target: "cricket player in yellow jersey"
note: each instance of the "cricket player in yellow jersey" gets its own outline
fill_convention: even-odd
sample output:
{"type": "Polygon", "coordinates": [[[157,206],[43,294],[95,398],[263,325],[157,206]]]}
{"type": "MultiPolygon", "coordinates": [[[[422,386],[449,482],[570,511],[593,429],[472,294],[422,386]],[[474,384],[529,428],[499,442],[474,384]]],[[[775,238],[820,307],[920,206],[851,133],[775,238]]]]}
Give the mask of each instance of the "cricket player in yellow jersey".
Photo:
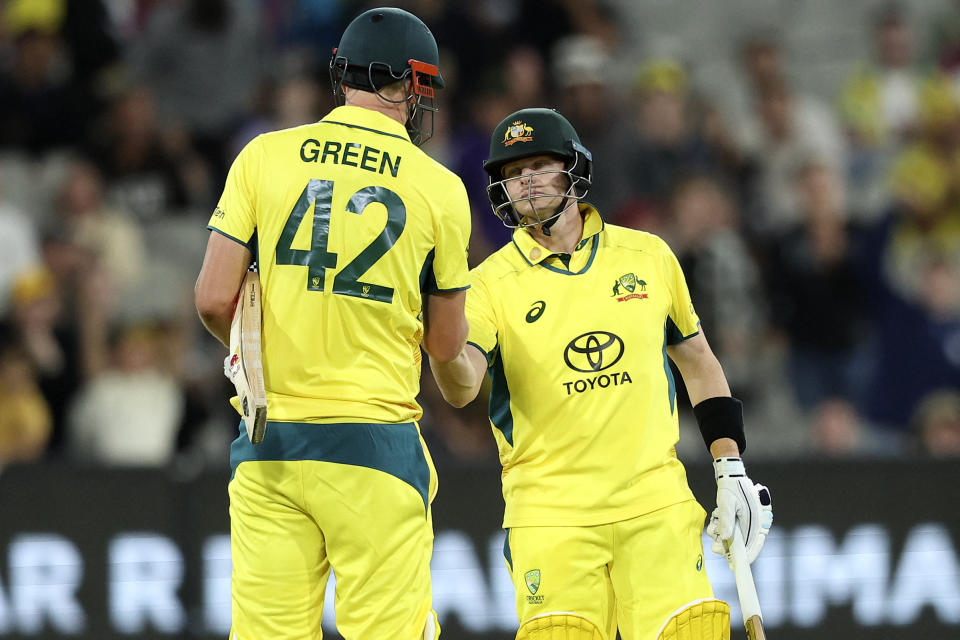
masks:
{"type": "Polygon", "coordinates": [[[709,530],[718,542],[732,537],[735,521],[742,529],[751,561],[759,551],[773,518],[767,489],[748,480],[740,456],[745,446],[741,404],[731,396],[723,371],[703,335],[678,262],[666,244],[655,235],[605,224],[596,209],[581,201],[591,184],[592,158],[567,120],[550,109],[525,109],[508,116],[493,132],[486,169],[490,176],[489,196],[497,215],[514,230],[512,241],[475,268],[467,300],[468,344],[455,360],[430,362],[443,394],[452,405],[461,406],[475,398],[485,370],[491,378],[490,419],[503,467],[505,557],[514,582],[520,626],[517,639],[615,640],[618,629],[623,640],[717,640],[730,637],[729,607],[715,598],[703,567],[701,537],[706,514],[693,497],[674,449],[679,437],[675,388],[668,357],[679,366],[716,469],[719,503],[709,530]]]}
{"type": "Polygon", "coordinates": [[[430,504],[436,490],[436,475],[417,424],[421,344],[436,361],[451,361],[462,349],[468,332],[463,310],[468,278],[469,207],[463,182],[415,146],[432,132],[433,93],[442,83],[435,40],[426,26],[410,13],[390,7],[367,11],[350,22],[330,63],[334,93],[345,102],[317,123],[260,135],[237,156],[209,226],[212,231],[196,290],[196,303],[206,327],[226,345],[237,289],[252,259],[259,265],[262,288],[262,360],[267,402],[267,425],[263,442],[253,446],[243,429],[231,448],[230,500],[233,598],[231,640],[320,640],[324,590],[331,568],[337,577],[337,628],[346,640],[435,638],[440,633],[432,610],[429,568],[433,537],[430,504]]]}

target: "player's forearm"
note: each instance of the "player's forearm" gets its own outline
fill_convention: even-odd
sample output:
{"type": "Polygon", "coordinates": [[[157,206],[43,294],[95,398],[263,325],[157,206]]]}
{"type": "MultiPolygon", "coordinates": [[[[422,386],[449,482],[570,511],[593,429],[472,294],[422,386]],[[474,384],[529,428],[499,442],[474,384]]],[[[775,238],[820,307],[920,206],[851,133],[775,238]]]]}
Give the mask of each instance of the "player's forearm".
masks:
{"type": "Polygon", "coordinates": [[[477,352],[475,357],[472,352],[477,351],[467,344],[453,360],[446,362],[441,362],[430,356],[430,366],[438,386],[445,400],[453,406],[459,408],[464,406],[476,398],[483,380],[483,370],[477,359],[484,357],[477,352]]]}
{"type": "Polygon", "coordinates": [[[699,359],[691,366],[682,371],[683,379],[692,405],[694,406],[709,398],[730,396],[731,392],[724,373],[720,364],[716,358],[710,354],[699,359]]]}
{"type": "Polygon", "coordinates": [[[667,346],[667,353],[679,369],[688,393],[691,404],[695,406],[704,400],[717,397],[729,397],[731,393],[723,369],[710,347],[702,331],[699,334],[675,345],[667,346]]]}
{"type": "Polygon", "coordinates": [[[216,338],[229,349],[231,318],[232,320],[232,310],[228,310],[224,312],[198,309],[199,315],[202,322],[206,329],[216,338]]]}

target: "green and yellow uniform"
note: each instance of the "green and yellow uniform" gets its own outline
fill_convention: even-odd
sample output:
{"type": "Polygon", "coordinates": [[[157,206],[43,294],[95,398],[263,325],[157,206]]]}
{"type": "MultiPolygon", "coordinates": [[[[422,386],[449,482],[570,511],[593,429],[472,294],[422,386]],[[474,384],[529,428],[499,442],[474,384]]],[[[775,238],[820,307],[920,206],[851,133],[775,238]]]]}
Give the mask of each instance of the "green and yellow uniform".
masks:
{"type": "Polygon", "coordinates": [[[269,419],[264,443],[254,446],[242,434],[232,446],[231,516],[234,552],[234,628],[240,638],[319,638],[320,597],[331,564],[337,577],[341,630],[348,637],[408,637],[429,611],[430,502],[436,489],[436,477],[416,423],[423,413],[415,398],[419,390],[423,297],[429,292],[460,290],[469,287],[466,256],[470,227],[469,205],[462,181],[411,143],[404,126],[381,113],[343,105],[317,123],[257,136],[236,158],[208,227],[251,248],[258,263],[263,291],[262,355],[269,419]],[[284,628],[258,628],[258,620],[274,619],[267,601],[289,616],[284,628]],[[347,551],[358,539],[366,540],[367,552],[347,551]]]}
{"type": "Polygon", "coordinates": [[[231,170],[222,196],[209,223],[210,228],[256,250],[263,290],[263,365],[270,418],[282,421],[335,422],[345,419],[389,423],[418,420],[422,412],[415,400],[419,386],[422,290],[447,291],[468,287],[465,255],[470,228],[468,199],[461,180],[410,143],[403,126],[384,115],[356,107],[339,107],[318,123],[258,136],[241,151],[231,170]]]}
{"type": "Polygon", "coordinates": [[[675,386],[665,348],[698,334],[700,326],[679,264],[663,240],[648,233],[605,224],[590,205],[579,205],[585,224],[582,238],[572,255],[554,255],[522,228],[514,232],[512,241],[475,268],[466,302],[471,343],[486,354],[491,378],[490,419],[503,467],[504,527],[509,529],[507,554],[517,593],[520,621],[551,611],[571,611],[589,618],[612,639],[618,623],[625,638],[653,637],[661,623],[681,604],[713,595],[702,567],[700,536],[705,515],[688,488],[685,471],[673,448],[679,438],[675,386]]]}

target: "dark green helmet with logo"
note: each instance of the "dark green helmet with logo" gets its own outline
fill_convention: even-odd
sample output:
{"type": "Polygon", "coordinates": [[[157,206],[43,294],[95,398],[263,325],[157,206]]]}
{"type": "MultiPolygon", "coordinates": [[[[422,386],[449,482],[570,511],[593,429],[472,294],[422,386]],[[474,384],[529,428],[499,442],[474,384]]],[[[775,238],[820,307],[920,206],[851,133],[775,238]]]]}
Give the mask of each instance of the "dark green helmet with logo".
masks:
{"type": "Polygon", "coordinates": [[[444,82],[439,70],[439,56],[437,44],[428,27],[417,16],[398,8],[384,7],[366,11],[355,18],[347,27],[330,60],[330,76],[333,90],[338,102],[342,104],[342,86],[376,93],[389,102],[411,102],[411,107],[407,126],[415,143],[420,144],[430,136],[423,133],[421,122],[425,111],[431,113],[430,133],[432,134],[432,113],[437,110],[434,104],[434,88],[444,88],[444,82]],[[380,89],[407,78],[412,80],[411,93],[400,100],[388,98],[381,93],[380,89]]]}
{"type": "Polygon", "coordinates": [[[539,155],[559,156],[565,160],[565,171],[570,182],[569,192],[564,196],[578,200],[585,196],[592,184],[592,154],[581,144],[578,134],[568,120],[555,110],[544,108],[528,108],[513,113],[498,124],[491,137],[489,155],[483,166],[489,177],[488,195],[495,213],[509,228],[541,224],[559,215],[566,206],[566,200],[550,218],[524,223],[520,218],[507,191],[502,170],[505,165],[516,160],[539,155]]]}

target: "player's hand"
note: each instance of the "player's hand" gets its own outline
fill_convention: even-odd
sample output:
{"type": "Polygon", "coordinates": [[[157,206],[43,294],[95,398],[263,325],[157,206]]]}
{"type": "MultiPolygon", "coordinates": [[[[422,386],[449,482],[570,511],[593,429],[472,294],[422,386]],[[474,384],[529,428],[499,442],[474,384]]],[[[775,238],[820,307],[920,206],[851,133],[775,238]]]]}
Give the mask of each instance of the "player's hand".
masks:
{"type": "Polygon", "coordinates": [[[226,356],[223,363],[223,372],[226,378],[232,382],[233,382],[238,371],[239,361],[239,355],[235,354],[231,354],[226,356]]]}
{"type": "Polygon", "coordinates": [[[726,557],[730,563],[722,541],[732,539],[735,523],[739,526],[744,539],[747,558],[751,564],[758,555],[773,522],[772,503],[769,490],[763,485],[755,484],[747,477],[742,460],[738,458],[725,457],[714,460],[715,475],[717,482],[717,508],[713,511],[707,530],[708,535],[714,540],[710,550],[726,557]]]}

